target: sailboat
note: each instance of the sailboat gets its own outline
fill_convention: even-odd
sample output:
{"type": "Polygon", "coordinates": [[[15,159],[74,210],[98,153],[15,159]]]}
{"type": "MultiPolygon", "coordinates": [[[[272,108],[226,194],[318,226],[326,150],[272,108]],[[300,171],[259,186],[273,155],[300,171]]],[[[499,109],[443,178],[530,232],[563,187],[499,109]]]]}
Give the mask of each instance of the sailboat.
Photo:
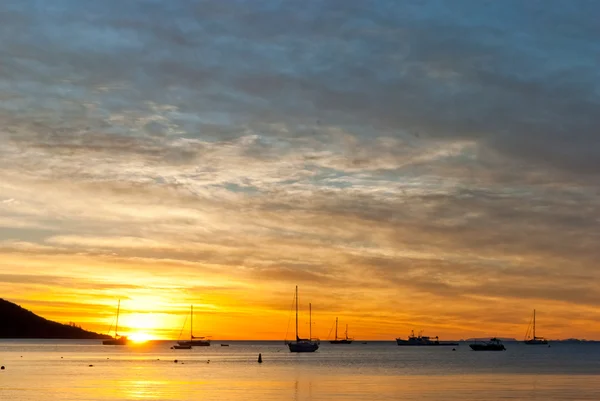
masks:
{"type": "Polygon", "coordinates": [[[309,304],[309,328],[309,339],[304,339],[300,338],[298,334],[298,286],[296,286],[295,293],[296,320],[296,341],[289,342],[288,345],[290,352],[302,353],[309,352],[315,352],[319,347],[319,341],[313,341],[311,337],[312,335],[312,318],[311,320],[312,311],[311,304],[309,304]]]}
{"type": "Polygon", "coordinates": [[[335,340],[330,341],[331,344],[351,344],[353,340],[353,339],[348,337],[348,326],[346,323],[345,338],[338,338],[338,319],[336,316],[335,340]]]}
{"type": "MultiPolygon", "coordinates": [[[[192,325],[190,327],[190,341],[188,341],[184,344],[179,343],[172,346],[171,349],[192,349],[191,341],[193,340],[192,325]]],[[[183,331],[183,329],[185,326],[185,321],[184,324],[181,330],[183,331]]]]}
{"type": "Polygon", "coordinates": [[[190,340],[188,341],[178,341],[178,345],[183,346],[210,346],[210,340],[206,339],[206,337],[197,337],[193,336],[193,304],[191,307],[191,312],[190,335],[190,340]]]}
{"type": "Polygon", "coordinates": [[[126,336],[122,336],[118,335],[118,322],[120,307],[120,299],[118,302],[115,330],[115,334],[114,338],[106,340],[103,341],[103,345],[127,345],[128,340],[126,336]]]}
{"type": "Polygon", "coordinates": [[[548,344],[548,341],[543,337],[537,337],[536,334],[536,319],[535,308],[533,311],[533,318],[532,320],[533,324],[529,326],[526,334],[524,343],[530,345],[541,345],[548,344]],[[532,337],[529,337],[529,335],[532,331],[532,337]]]}

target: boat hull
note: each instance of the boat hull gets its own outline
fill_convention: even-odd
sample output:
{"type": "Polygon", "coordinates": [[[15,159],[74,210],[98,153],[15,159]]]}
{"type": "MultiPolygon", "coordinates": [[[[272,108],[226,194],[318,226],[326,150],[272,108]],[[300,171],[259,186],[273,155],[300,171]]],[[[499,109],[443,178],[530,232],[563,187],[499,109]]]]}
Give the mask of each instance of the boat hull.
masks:
{"type": "Polygon", "coordinates": [[[187,345],[196,347],[199,346],[211,346],[210,341],[204,340],[194,340],[190,341],[179,341],[178,344],[180,345],[187,346],[189,346],[187,345]]]}
{"type": "Polygon", "coordinates": [[[288,345],[290,352],[297,353],[305,353],[314,352],[318,350],[319,346],[317,343],[313,342],[289,342],[288,345]]]}
{"type": "Polygon", "coordinates": [[[507,349],[501,344],[469,344],[470,348],[475,351],[504,351],[507,349]]]}
{"type": "Polygon", "coordinates": [[[175,345],[171,348],[176,349],[192,349],[192,346],[190,345],[175,345]]]}
{"type": "Polygon", "coordinates": [[[524,341],[525,344],[530,345],[547,345],[548,343],[548,341],[544,339],[540,340],[541,339],[530,339],[532,340],[528,340],[524,341]]]}
{"type": "Polygon", "coordinates": [[[414,341],[397,338],[396,341],[398,346],[457,346],[460,344],[451,342],[427,341],[414,341]]]}
{"type": "Polygon", "coordinates": [[[331,339],[330,344],[351,344],[353,340],[350,340],[342,339],[340,340],[332,340],[331,339]]]}
{"type": "Polygon", "coordinates": [[[128,341],[126,337],[119,337],[121,338],[116,338],[105,340],[103,340],[102,344],[105,345],[118,345],[122,346],[127,345],[128,341]]]}
{"type": "Polygon", "coordinates": [[[397,341],[397,345],[400,346],[457,346],[460,344],[458,343],[449,343],[451,342],[445,343],[415,343],[401,342],[397,341]]]}

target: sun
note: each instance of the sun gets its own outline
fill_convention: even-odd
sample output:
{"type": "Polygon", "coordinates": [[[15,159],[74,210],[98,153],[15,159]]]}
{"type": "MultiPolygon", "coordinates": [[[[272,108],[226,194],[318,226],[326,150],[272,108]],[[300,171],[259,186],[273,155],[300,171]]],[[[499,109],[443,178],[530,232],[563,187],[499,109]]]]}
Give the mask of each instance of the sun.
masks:
{"type": "Polygon", "coordinates": [[[143,343],[148,341],[153,340],[153,337],[147,333],[141,332],[135,332],[137,333],[133,333],[128,336],[128,339],[135,343],[143,343]]]}

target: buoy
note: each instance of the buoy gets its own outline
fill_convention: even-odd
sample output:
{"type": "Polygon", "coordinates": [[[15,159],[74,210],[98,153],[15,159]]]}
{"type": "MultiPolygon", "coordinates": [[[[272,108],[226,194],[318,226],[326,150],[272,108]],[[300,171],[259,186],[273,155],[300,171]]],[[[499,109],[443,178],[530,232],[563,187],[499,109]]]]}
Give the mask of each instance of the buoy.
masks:
{"type": "Polygon", "coordinates": [[[95,365],[90,364],[89,367],[93,367],[95,365]]]}
{"type": "Polygon", "coordinates": [[[454,349],[453,347],[452,351],[456,351],[455,347],[454,349]]]}
{"type": "Polygon", "coordinates": [[[210,360],[207,360],[207,363],[210,363],[210,360]]]}
{"type": "Polygon", "coordinates": [[[62,359],[63,359],[62,355],[61,358],[62,359]]]}
{"type": "Polygon", "coordinates": [[[178,360],[174,360],[174,363],[178,363],[178,360]]]}
{"type": "Polygon", "coordinates": [[[262,363],[262,356],[260,352],[258,358],[258,363],[262,363]]]}
{"type": "Polygon", "coordinates": [[[5,366],[1,366],[0,369],[0,370],[4,370],[5,368],[5,366]]]}

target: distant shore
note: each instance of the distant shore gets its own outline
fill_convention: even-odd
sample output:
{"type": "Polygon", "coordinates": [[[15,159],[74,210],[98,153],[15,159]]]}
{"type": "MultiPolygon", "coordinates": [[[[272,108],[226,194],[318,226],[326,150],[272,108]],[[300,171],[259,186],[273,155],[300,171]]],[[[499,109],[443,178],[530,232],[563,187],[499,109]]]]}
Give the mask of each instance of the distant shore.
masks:
{"type": "Polygon", "coordinates": [[[111,338],[110,336],[85,330],[78,325],[73,323],[69,324],[64,324],[48,320],[35,314],[30,311],[25,309],[18,305],[0,298],[0,320],[5,323],[0,326],[0,338],[5,339],[107,339],[111,338]]]}

